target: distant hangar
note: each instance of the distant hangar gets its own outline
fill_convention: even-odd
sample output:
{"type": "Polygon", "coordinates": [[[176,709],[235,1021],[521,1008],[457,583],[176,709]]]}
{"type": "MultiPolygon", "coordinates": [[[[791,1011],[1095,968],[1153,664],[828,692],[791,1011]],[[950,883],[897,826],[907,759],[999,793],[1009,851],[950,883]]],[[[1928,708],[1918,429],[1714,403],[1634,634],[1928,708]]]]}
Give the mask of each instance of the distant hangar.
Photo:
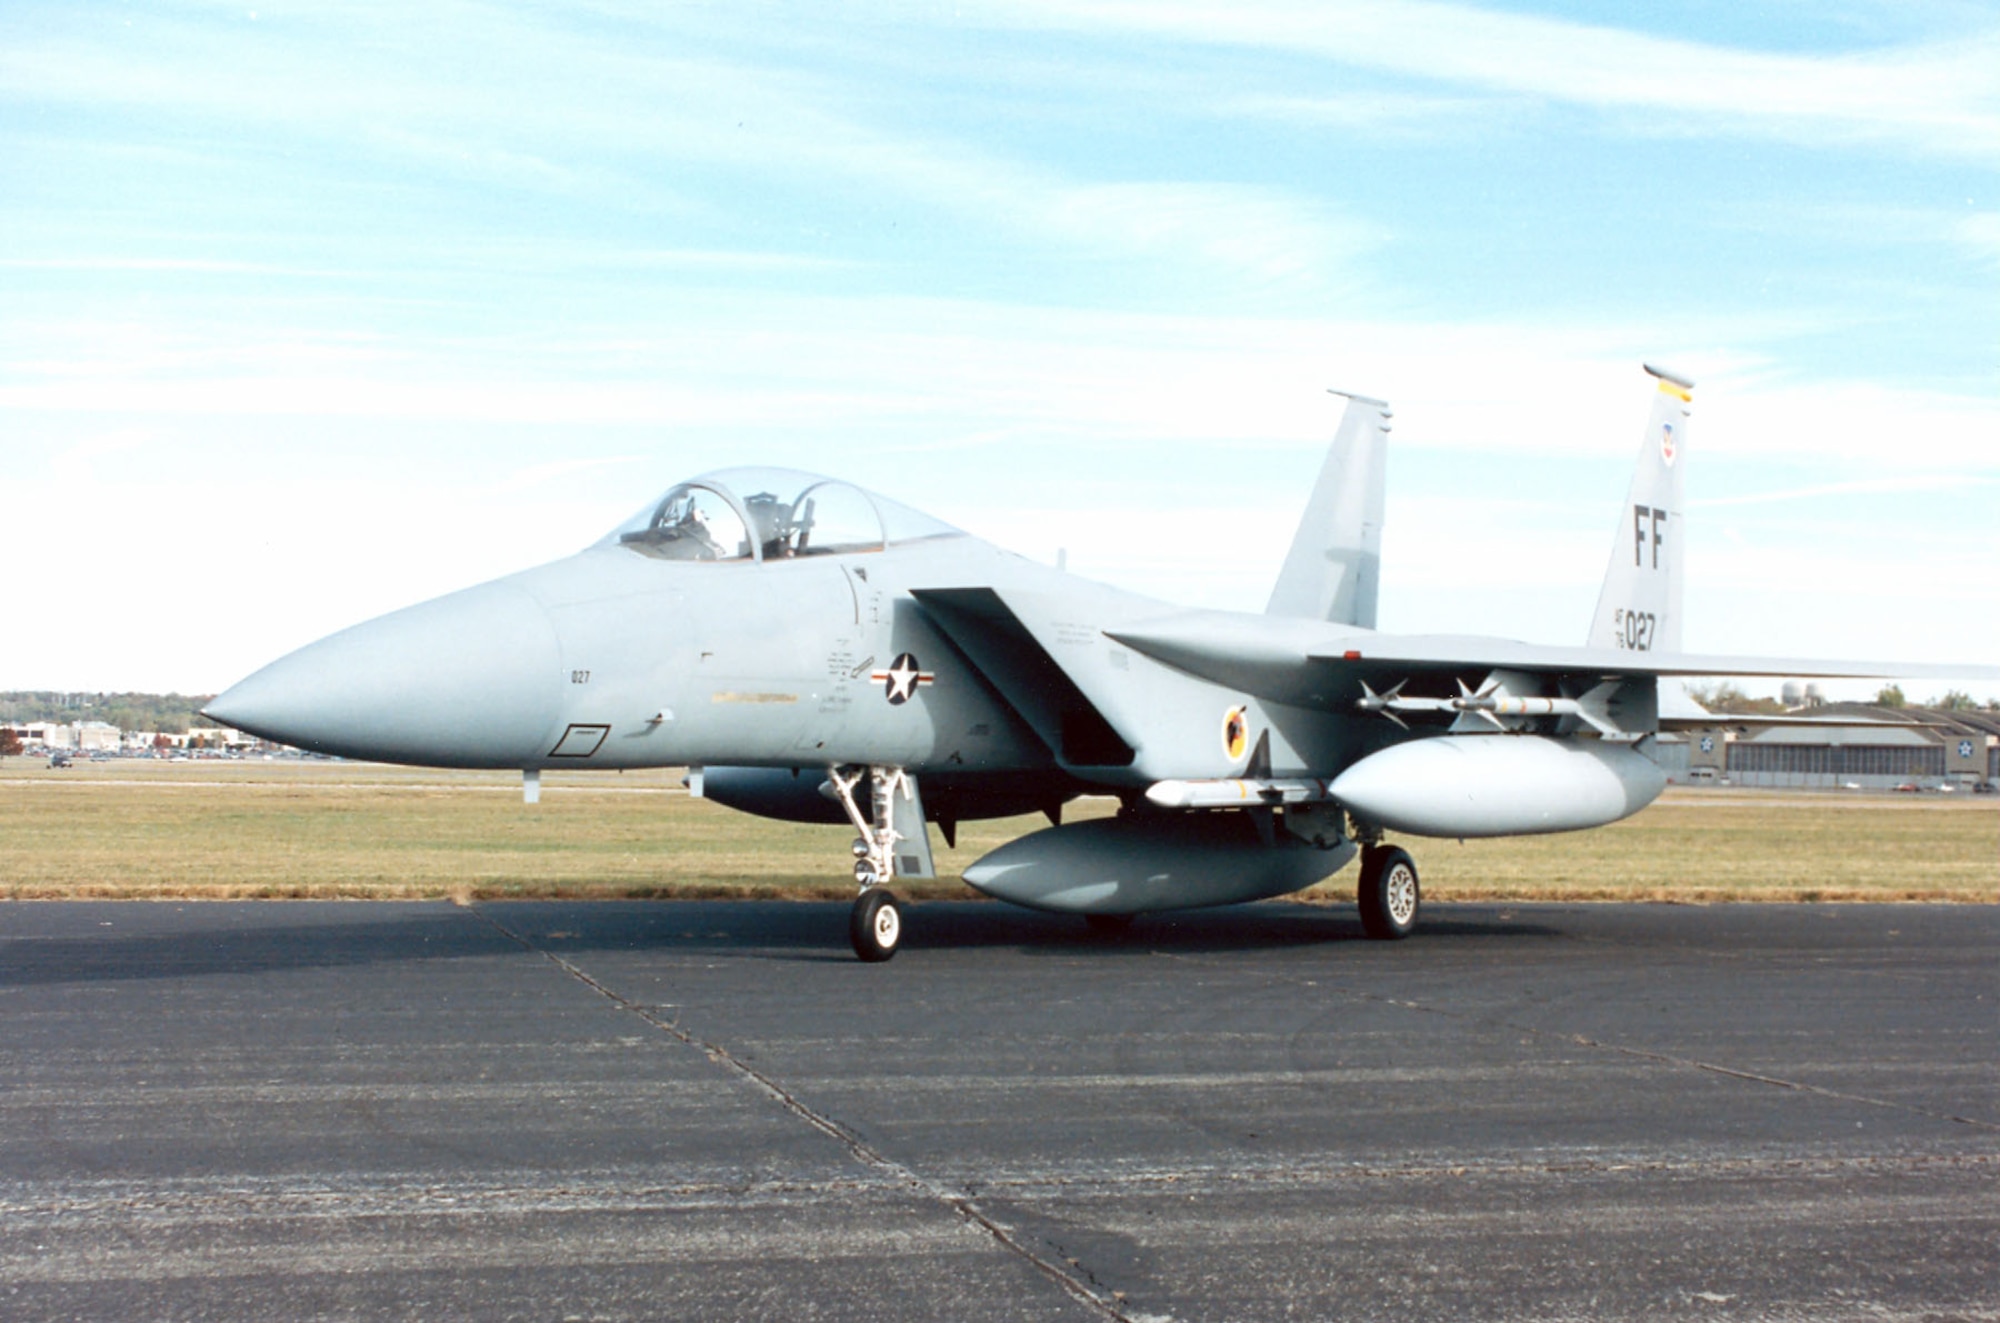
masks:
{"type": "Polygon", "coordinates": [[[1892,790],[1904,785],[1971,790],[1981,785],[2000,787],[2000,712],[1916,707],[1893,708],[1861,703],[1837,703],[1813,707],[1781,717],[1717,714],[1715,727],[1688,732],[1683,749],[1661,748],[1661,762],[1675,782],[1700,783],[1727,780],[1731,785],[1752,787],[1892,790]]]}

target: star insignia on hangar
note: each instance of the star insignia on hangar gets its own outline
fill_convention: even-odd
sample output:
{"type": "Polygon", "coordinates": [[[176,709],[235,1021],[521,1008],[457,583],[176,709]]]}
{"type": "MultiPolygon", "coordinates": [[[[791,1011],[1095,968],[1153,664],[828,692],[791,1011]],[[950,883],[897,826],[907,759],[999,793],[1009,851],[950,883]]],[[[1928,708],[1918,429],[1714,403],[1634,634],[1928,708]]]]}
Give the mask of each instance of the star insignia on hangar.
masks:
{"type": "Polygon", "coordinates": [[[897,656],[889,668],[872,672],[871,680],[884,684],[887,701],[892,705],[900,705],[912,698],[919,687],[934,683],[934,673],[922,670],[914,653],[905,652],[897,656]]]}

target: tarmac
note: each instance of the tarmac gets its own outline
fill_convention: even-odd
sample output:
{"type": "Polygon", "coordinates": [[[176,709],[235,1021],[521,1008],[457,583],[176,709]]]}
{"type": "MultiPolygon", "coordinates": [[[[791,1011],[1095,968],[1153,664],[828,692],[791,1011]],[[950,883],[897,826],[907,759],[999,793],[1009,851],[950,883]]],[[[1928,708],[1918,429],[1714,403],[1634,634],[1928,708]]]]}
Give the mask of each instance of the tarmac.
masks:
{"type": "Polygon", "coordinates": [[[2000,1319],[2000,906],[1434,905],[1410,942],[1367,942],[1352,910],[1270,904],[1147,920],[1111,939],[1070,920],[966,901],[909,907],[905,950],[884,966],[851,958],[844,905],[722,902],[401,904],[255,902],[0,905],[0,1315],[11,1320],[402,1317],[441,1319],[2000,1319]]]}

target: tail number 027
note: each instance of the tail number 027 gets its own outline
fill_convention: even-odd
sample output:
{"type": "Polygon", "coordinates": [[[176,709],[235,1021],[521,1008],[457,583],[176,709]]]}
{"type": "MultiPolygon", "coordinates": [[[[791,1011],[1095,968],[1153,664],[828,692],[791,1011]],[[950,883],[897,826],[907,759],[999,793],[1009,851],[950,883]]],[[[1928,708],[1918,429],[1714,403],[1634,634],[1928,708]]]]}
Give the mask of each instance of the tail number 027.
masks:
{"type": "Polygon", "coordinates": [[[1620,607],[1614,613],[1614,640],[1621,649],[1644,651],[1651,649],[1657,626],[1656,614],[1620,607]]]}

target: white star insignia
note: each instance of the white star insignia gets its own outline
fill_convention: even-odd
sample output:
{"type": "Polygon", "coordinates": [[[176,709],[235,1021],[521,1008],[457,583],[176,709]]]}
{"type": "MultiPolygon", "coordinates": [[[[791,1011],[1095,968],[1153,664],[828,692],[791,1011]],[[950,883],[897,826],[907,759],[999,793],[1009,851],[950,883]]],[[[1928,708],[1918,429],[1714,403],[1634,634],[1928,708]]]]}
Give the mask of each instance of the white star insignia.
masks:
{"type": "Polygon", "coordinates": [[[887,701],[892,705],[900,705],[913,698],[918,688],[933,683],[933,673],[922,670],[914,654],[906,652],[898,656],[890,669],[873,671],[870,678],[875,682],[884,684],[887,701]]]}

